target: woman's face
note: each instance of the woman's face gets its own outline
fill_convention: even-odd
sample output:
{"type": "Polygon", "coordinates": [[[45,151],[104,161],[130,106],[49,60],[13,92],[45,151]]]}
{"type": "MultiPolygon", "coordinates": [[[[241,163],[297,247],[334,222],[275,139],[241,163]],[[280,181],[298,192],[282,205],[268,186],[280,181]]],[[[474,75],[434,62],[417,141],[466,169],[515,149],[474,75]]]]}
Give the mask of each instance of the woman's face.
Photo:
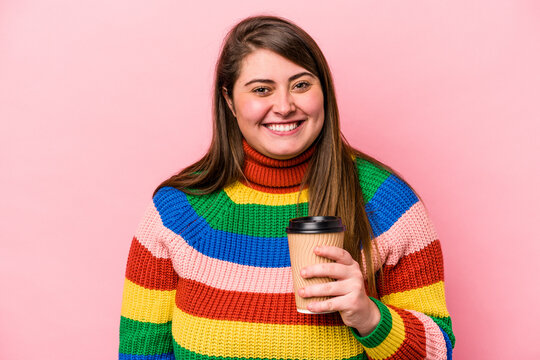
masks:
{"type": "Polygon", "coordinates": [[[302,153],[312,144],[319,134],[322,128],[324,120],[324,98],[319,79],[313,74],[302,67],[271,51],[264,49],[258,49],[248,55],[243,59],[239,76],[233,87],[232,100],[224,90],[224,95],[232,111],[235,115],[240,129],[248,144],[259,152],[269,157],[277,159],[289,159],[302,153]]]}

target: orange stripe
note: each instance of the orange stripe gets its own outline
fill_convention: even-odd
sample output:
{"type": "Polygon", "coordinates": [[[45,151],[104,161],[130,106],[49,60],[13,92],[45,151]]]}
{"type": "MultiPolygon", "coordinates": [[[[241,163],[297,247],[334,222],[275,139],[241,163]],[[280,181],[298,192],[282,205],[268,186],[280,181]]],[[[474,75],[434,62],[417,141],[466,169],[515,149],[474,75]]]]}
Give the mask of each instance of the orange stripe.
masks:
{"type": "Polygon", "coordinates": [[[383,282],[379,276],[378,281],[379,294],[382,296],[393,293],[406,291],[434,284],[443,281],[444,276],[442,252],[439,240],[435,240],[424,248],[418,251],[402,257],[396,265],[385,265],[383,268],[383,282]]]}
{"type": "Polygon", "coordinates": [[[299,325],[344,326],[339,313],[322,314],[317,316],[302,314],[297,312],[293,293],[256,293],[221,290],[189,279],[179,278],[179,288],[183,291],[177,292],[176,301],[176,306],[184,312],[194,316],[218,320],[240,321],[245,322],[274,324],[299,325]]]}
{"type": "Polygon", "coordinates": [[[150,251],[146,248],[134,237],[132,241],[127,263],[126,274],[126,278],[135,283],[148,289],[159,290],[172,290],[176,289],[178,281],[178,277],[174,270],[171,259],[160,258],[154,257],[150,251]]]}

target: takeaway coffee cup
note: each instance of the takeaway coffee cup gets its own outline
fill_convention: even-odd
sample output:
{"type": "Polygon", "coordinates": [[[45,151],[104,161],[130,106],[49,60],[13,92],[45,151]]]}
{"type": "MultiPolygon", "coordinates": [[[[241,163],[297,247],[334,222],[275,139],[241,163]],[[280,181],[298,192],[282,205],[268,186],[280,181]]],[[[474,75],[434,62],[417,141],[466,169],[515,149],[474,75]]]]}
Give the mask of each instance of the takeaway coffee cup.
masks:
{"type": "Polygon", "coordinates": [[[298,295],[298,289],[311,285],[331,282],[335,280],[329,278],[321,278],[319,277],[307,279],[302,278],[299,271],[306,266],[319,263],[329,263],[334,261],[314,254],[314,247],[323,245],[343,247],[344,232],[345,228],[341,221],[341,218],[333,216],[311,216],[291,219],[286,230],[288,237],[288,241],[296,304],[298,312],[308,314],[322,314],[311,312],[307,308],[308,303],[316,301],[324,301],[330,297],[321,297],[303,298],[298,295]]]}

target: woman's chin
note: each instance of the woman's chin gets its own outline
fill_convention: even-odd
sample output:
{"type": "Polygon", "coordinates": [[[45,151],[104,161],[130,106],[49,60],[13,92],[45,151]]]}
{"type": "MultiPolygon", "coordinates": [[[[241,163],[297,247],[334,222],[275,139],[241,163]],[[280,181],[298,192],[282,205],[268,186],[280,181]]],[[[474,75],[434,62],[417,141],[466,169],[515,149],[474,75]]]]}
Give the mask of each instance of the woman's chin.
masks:
{"type": "Polygon", "coordinates": [[[298,147],[287,147],[289,148],[285,148],[277,149],[267,150],[265,155],[269,156],[268,157],[280,160],[287,160],[295,157],[299,155],[303,152],[303,149],[298,147]]]}

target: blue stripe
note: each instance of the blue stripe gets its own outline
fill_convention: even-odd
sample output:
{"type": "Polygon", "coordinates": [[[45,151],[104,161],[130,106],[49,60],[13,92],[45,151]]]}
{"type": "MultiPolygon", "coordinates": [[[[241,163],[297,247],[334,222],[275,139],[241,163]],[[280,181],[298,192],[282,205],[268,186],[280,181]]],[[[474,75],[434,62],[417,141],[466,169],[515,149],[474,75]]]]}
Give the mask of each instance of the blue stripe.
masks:
{"type": "Polygon", "coordinates": [[[447,333],[439,326],[439,328],[441,331],[444,337],[446,345],[447,351],[447,359],[450,360],[452,359],[452,353],[453,351],[452,344],[447,333]]]}
{"type": "Polygon", "coordinates": [[[408,185],[394,175],[391,175],[381,184],[370,201],[366,205],[366,210],[370,224],[376,237],[389,230],[396,221],[413,205],[418,202],[418,198],[408,185]]]}
{"type": "Polygon", "coordinates": [[[164,225],[173,232],[180,235],[188,244],[199,252],[210,257],[238,264],[261,267],[290,267],[289,251],[287,237],[258,237],[233,233],[212,229],[203,217],[199,217],[188,201],[186,195],[179,190],[169,187],[164,187],[159,190],[154,197],[154,203],[160,215],[164,225]]]}
{"type": "MultiPolygon", "coordinates": [[[[221,260],[249,266],[281,268],[290,266],[288,243],[286,237],[260,237],[228,232],[211,228],[204,218],[196,213],[183,192],[171,187],[164,187],[157,192],[154,198],[154,203],[162,219],[164,226],[180,236],[192,247],[204,255],[221,260]]],[[[366,211],[375,236],[376,237],[388,230],[418,199],[414,193],[405,183],[392,174],[379,187],[372,198],[366,205],[366,211]]]]}
{"type": "Polygon", "coordinates": [[[120,353],[119,356],[119,360],[175,360],[175,357],[173,353],[166,354],[146,355],[128,354],[124,354],[120,353]]]}

